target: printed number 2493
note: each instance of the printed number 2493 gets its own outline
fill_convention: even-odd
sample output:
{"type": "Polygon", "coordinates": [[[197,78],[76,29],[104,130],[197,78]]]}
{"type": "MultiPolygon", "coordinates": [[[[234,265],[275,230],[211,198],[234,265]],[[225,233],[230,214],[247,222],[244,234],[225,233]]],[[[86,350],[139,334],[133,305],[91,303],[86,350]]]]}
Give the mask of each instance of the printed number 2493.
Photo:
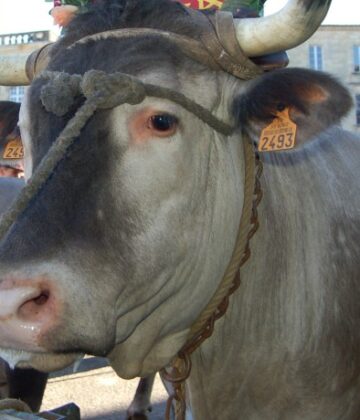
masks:
{"type": "Polygon", "coordinates": [[[270,137],[267,136],[263,137],[263,141],[261,147],[261,151],[266,151],[279,150],[291,148],[293,145],[293,133],[287,133],[285,134],[281,134],[270,137]]]}

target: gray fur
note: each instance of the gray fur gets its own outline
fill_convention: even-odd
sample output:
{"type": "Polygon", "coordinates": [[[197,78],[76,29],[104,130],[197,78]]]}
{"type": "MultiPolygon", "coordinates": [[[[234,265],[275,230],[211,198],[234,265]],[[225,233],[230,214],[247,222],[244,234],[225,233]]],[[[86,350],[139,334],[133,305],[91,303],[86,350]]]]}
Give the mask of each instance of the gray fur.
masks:
{"type": "Polygon", "coordinates": [[[0,178],[0,213],[3,213],[10,205],[24,184],[23,180],[15,178],[9,178],[3,177],[5,178],[0,178]]]}

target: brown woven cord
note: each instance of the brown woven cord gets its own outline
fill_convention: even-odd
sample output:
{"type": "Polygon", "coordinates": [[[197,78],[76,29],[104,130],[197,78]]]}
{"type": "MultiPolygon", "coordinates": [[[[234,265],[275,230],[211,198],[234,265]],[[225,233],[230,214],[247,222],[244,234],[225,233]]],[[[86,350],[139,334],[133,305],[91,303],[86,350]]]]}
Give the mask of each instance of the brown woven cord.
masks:
{"type": "Polygon", "coordinates": [[[244,201],[240,224],[235,248],[221,283],[220,284],[211,301],[203,311],[196,322],[192,327],[188,336],[192,337],[198,333],[203,327],[206,322],[222,301],[227,294],[238,270],[243,255],[246,247],[248,234],[251,226],[251,218],[253,203],[253,199],[255,179],[255,161],[253,153],[253,146],[246,140],[244,140],[245,164],[244,201]]]}
{"type": "Polygon", "coordinates": [[[249,242],[259,227],[257,208],[262,196],[260,178],[262,171],[262,165],[258,157],[254,157],[253,147],[248,137],[244,136],[245,175],[244,192],[244,202],[236,245],[231,259],[221,283],[212,299],[203,311],[191,329],[188,340],[179,352],[171,366],[160,371],[162,379],[173,385],[173,392],[168,399],[165,420],[170,420],[170,409],[175,401],[175,420],[185,420],[186,408],[186,400],[185,381],[191,373],[191,354],[208,338],[212,335],[216,320],[224,315],[228,307],[229,297],[240,285],[240,267],[250,258],[250,251],[249,242]]]}

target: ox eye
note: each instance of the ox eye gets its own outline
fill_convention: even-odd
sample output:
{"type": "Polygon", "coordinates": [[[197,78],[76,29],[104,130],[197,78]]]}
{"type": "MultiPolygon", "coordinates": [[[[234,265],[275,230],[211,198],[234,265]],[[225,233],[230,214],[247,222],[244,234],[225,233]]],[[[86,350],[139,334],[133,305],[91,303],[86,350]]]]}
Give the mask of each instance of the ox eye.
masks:
{"type": "Polygon", "coordinates": [[[148,127],[152,130],[158,133],[158,135],[167,136],[174,134],[178,125],[178,120],[176,117],[169,114],[158,114],[150,117],[148,121],[148,127]]]}

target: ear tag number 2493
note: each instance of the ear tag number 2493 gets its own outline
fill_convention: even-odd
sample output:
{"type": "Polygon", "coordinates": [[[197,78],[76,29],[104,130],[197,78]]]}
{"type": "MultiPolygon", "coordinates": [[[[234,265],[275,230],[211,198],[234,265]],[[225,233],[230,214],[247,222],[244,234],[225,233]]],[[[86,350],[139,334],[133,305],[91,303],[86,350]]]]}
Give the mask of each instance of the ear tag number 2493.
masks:
{"type": "Polygon", "coordinates": [[[262,131],[259,142],[258,148],[259,152],[267,152],[287,150],[294,148],[295,144],[296,131],[297,127],[295,123],[290,119],[289,113],[289,109],[287,107],[282,111],[278,112],[274,120],[266,127],[262,131]]]}
{"type": "Polygon", "coordinates": [[[3,154],[3,159],[22,159],[24,156],[23,147],[20,138],[16,138],[8,142],[8,143],[5,148],[5,150],[3,154]]]}

